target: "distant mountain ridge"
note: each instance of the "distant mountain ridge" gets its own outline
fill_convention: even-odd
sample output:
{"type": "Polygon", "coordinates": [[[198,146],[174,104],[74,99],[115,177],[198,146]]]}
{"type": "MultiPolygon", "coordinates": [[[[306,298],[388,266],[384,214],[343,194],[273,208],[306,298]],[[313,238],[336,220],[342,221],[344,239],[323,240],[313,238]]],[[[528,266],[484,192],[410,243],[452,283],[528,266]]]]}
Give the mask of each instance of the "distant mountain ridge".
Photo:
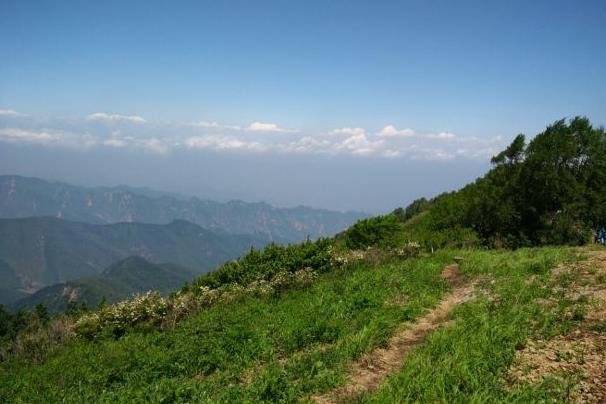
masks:
{"type": "Polygon", "coordinates": [[[178,220],[165,225],[136,223],[120,223],[105,225],[95,225],[47,217],[32,217],[20,219],[0,219],[0,303],[10,303],[49,285],[97,275],[112,264],[130,256],[140,256],[155,264],[168,262],[183,267],[197,275],[206,272],[228,260],[236,258],[251,248],[264,246],[269,240],[258,236],[248,235],[235,235],[215,232],[186,221],[178,220]]]}
{"type": "Polygon", "coordinates": [[[92,224],[106,224],[122,222],[137,222],[157,224],[165,224],[177,219],[183,219],[199,225],[205,228],[235,234],[252,234],[261,235],[277,242],[297,242],[309,237],[314,238],[333,235],[347,228],[358,220],[368,215],[360,212],[349,212],[345,213],[305,207],[285,208],[277,208],[265,203],[251,203],[240,201],[232,201],[224,203],[150,190],[146,188],[134,188],[125,186],[109,187],[82,187],[59,182],[51,182],[40,179],[10,175],[0,176],[0,218],[21,218],[35,216],[50,216],[92,224]]]}
{"type": "Polygon", "coordinates": [[[136,293],[141,293],[153,290],[163,295],[179,288],[195,277],[193,273],[182,267],[172,264],[154,264],[141,257],[135,256],[130,256],[111,265],[98,275],[78,279],[45,287],[28,297],[21,299],[14,304],[14,308],[26,308],[30,309],[41,303],[45,305],[52,312],[64,311],[68,306],[69,302],[85,303],[88,307],[94,307],[105,298],[108,304],[128,298],[136,293]]]}

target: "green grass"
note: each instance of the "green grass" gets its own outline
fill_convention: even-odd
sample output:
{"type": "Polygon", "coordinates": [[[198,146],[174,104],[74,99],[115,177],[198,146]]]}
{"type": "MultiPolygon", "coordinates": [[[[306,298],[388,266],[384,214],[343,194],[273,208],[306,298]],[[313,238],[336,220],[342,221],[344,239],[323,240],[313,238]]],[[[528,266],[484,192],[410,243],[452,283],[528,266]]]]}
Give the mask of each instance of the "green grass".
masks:
{"type": "Polygon", "coordinates": [[[552,292],[544,286],[550,281],[550,269],[559,261],[575,259],[571,249],[542,248],[506,252],[484,251],[442,251],[430,257],[391,262],[375,266],[359,263],[322,274],[313,285],[305,289],[288,291],[277,297],[244,298],[232,303],[222,303],[184,319],[173,331],[131,331],[119,339],[103,339],[92,342],[77,340],[57,350],[41,365],[14,360],[0,366],[0,402],[244,402],[275,401],[290,402],[307,399],[310,395],[329,391],[345,382],[347,364],[374,348],[385,344],[394,330],[404,322],[411,321],[436,304],[449,287],[438,275],[455,254],[465,256],[462,270],[465,278],[479,278],[492,297],[482,297],[461,306],[454,313],[455,325],[433,333],[422,346],[412,352],[401,371],[391,376],[377,392],[361,399],[372,402],[423,401],[455,402],[517,400],[521,402],[543,398],[558,398],[556,390],[548,386],[526,387],[508,393],[504,388],[503,377],[513,358],[516,347],[533,335],[557,335],[569,329],[576,319],[563,316],[572,303],[560,296],[556,307],[550,311],[542,310],[535,299],[549,297],[552,292]],[[531,275],[536,282],[526,281],[531,275]]]}
{"type": "Polygon", "coordinates": [[[560,396],[561,389],[553,388],[552,382],[537,386],[526,385],[510,392],[505,388],[504,377],[514,358],[516,347],[522,347],[529,337],[549,338],[569,331],[580,318],[565,316],[566,310],[575,303],[560,296],[553,310],[547,310],[539,305],[537,299],[553,296],[551,290],[544,287],[550,283],[550,269],[559,261],[576,259],[570,249],[543,248],[521,250],[515,253],[485,253],[484,259],[490,256],[491,268],[484,267],[487,263],[476,254],[468,255],[468,262],[465,268],[468,275],[491,274],[484,286],[489,290],[489,297],[480,298],[459,307],[454,314],[455,325],[433,333],[422,346],[409,356],[400,372],[391,376],[377,392],[364,397],[363,402],[525,402],[565,399],[560,396]],[[536,277],[534,282],[528,282],[529,276],[536,277]]]}

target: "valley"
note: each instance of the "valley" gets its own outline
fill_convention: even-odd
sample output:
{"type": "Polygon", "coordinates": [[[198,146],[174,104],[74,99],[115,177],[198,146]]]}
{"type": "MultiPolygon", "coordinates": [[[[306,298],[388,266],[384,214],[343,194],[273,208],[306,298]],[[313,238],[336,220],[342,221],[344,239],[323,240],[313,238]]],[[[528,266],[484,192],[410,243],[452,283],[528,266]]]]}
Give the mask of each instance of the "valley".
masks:
{"type": "Polygon", "coordinates": [[[227,260],[236,258],[251,249],[261,247],[269,242],[265,238],[249,235],[233,235],[211,231],[182,220],[165,225],[134,223],[120,223],[105,225],[94,225],[47,217],[34,217],[21,219],[0,219],[0,259],[3,276],[8,280],[2,287],[7,293],[0,296],[3,303],[17,304],[11,297],[24,297],[46,286],[98,275],[110,265],[131,256],[138,256],[157,264],[168,263],[183,267],[191,274],[204,274],[227,260]]]}

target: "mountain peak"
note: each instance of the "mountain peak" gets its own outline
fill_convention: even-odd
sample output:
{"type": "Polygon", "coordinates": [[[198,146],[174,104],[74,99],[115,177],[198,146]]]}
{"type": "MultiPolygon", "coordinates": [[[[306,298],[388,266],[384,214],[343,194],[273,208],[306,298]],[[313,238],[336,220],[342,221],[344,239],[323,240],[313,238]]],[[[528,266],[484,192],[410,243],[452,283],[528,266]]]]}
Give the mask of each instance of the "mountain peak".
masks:
{"type": "Polygon", "coordinates": [[[104,275],[109,275],[114,274],[121,271],[127,270],[132,267],[147,268],[156,266],[150,262],[146,259],[140,256],[132,255],[118,261],[106,268],[103,272],[104,275]]]}

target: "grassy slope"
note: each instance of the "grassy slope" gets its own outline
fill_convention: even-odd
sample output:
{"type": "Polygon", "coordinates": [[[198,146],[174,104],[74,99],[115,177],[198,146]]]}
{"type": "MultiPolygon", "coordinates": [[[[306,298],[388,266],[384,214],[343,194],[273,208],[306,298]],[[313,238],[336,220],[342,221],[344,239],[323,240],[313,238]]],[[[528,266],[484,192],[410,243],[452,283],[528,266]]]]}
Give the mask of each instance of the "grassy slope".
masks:
{"type": "Polygon", "coordinates": [[[531,400],[558,393],[539,388],[526,388],[507,393],[501,380],[513,357],[516,346],[533,334],[552,335],[566,331],[573,320],[561,315],[571,303],[562,298],[556,312],[542,311],[534,299],[548,297],[553,292],[542,286],[548,282],[550,269],[559,261],[575,259],[571,249],[544,248],[513,252],[443,251],[430,257],[377,265],[357,264],[322,275],[309,289],[288,291],[279,298],[247,298],[234,303],[224,303],[190,317],[170,332],[132,332],[118,340],[102,340],[94,343],[79,341],[56,352],[43,364],[6,363],[0,369],[0,401],[27,402],[34,400],[46,402],[173,401],[293,401],[306,398],[315,393],[327,391],[344,382],[348,362],[385,343],[396,327],[419,316],[425,309],[435,305],[448,288],[438,275],[454,255],[464,255],[463,273],[467,278],[480,276],[493,299],[481,297],[460,307],[455,313],[456,325],[432,334],[424,345],[410,356],[400,373],[393,375],[379,391],[363,399],[371,402],[408,401],[531,400]],[[532,283],[525,281],[531,276],[536,280],[532,283]]]}
{"type": "Polygon", "coordinates": [[[513,253],[490,253],[490,269],[472,259],[465,267],[467,276],[481,276],[488,273],[490,282],[484,284],[491,297],[476,299],[458,308],[454,315],[454,326],[440,330],[430,335],[424,344],[409,356],[400,372],[390,377],[378,391],[363,398],[362,402],[409,401],[434,402],[438,401],[457,402],[534,402],[540,400],[565,400],[562,389],[549,389],[547,385],[532,386],[528,385],[510,391],[505,388],[504,376],[511,364],[517,347],[522,347],[529,337],[546,339],[568,332],[580,319],[569,315],[571,308],[580,303],[569,300],[546,287],[551,281],[551,270],[557,261],[575,259],[572,249],[526,249],[513,253]],[[558,299],[554,310],[546,310],[539,302],[550,297],[558,299]]]}

